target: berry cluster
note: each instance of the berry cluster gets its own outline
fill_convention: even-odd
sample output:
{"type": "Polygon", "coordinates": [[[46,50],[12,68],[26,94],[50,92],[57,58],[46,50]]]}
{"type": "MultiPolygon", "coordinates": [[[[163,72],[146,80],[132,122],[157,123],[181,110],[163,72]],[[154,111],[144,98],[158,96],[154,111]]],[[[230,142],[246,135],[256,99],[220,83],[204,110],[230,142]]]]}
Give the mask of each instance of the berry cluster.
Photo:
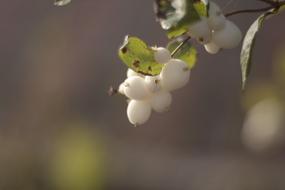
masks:
{"type": "Polygon", "coordinates": [[[136,126],[145,123],[150,118],[152,110],[160,113],[164,112],[168,110],[172,102],[172,95],[169,93],[172,91],[181,88],[186,85],[189,80],[190,74],[190,70],[188,66],[184,61],[177,59],[172,59],[169,50],[160,47],[154,49],[154,57],[157,62],[164,65],[164,66],[159,76],[145,76],[134,71],[128,68],[127,74],[127,78],[119,87],[118,92],[126,96],[130,100],[128,104],[127,113],[128,118],[131,123],[136,126]]]}
{"type": "MultiPolygon", "coordinates": [[[[127,78],[119,87],[118,92],[128,98],[129,100],[127,111],[127,115],[130,122],[135,126],[143,124],[150,118],[152,110],[153,110],[159,113],[167,111],[172,103],[172,97],[170,93],[174,90],[184,87],[188,83],[190,75],[190,69],[186,62],[180,59],[173,58],[169,50],[161,47],[157,48],[153,48],[154,54],[154,60],[158,63],[164,65],[159,75],[155,76],[146,76],[129,69],[127,73],[127,78]]],[[[206,51],[212,54],[218,53],[220,49],[230,49],[236,47],[242,39],[242,34],[239,28],[232,22],[226,19],[218,5],[213,2],[209,2],[208,13],[207,17],[202,16],[200,20],[191,24],[188,31],[188,35],[192,38],[196,40],[205,47],[206,51]]]]}
{"type": "Polygon", "coordinates": [[[188,32],[190,36],[196,39],[199,43],[203,44],[207,52],[214,54],[218,53],[220,49],[230,49],[235,47],[239,45],[239,44],[242,39],[242,34],[239,28],[232,22],[228,20],[223,14],[220,8],[217,4],[213,2],[209,2],[208,17],[201,17],[201,20],[191,25],[188,32]]]}

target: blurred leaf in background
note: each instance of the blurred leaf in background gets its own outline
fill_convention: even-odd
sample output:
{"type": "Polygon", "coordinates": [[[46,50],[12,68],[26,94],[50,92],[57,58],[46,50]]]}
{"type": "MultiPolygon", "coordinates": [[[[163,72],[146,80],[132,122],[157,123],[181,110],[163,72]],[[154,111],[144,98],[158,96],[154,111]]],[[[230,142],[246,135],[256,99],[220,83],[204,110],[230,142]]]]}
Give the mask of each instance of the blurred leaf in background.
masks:
{"type": "Polygon", "coordinates": [[[274,74],[275,80],[277,84],[280,88],[284,90],[285,88],[285,47],[283,47],[277,52],[276,57],[274,63],[275,61],[274,70],[274,74]]]}
{"type": "Polygon", "coordinates": [[[249,86],[244,97],[243,102],[243,107],[247,110],[247,114],[244,123],[241,136],[242,140],[246,147],[254,151],[262,152],[274,149],[285,143],[284,139],[285,135],[285,112],[284,108],[285,104],[285,55],[284,56],[285,49],[281,48],[277,54],[276,59],[273,63],[273,80],[270,82],[260,82],[256,84],[249,86]]]}
{"type": "Polygon", "coordinates": [[[275,147],[284,142],[284,136],[285,132],[284,123],[284,111],[283,106],[279,99],[273,98],[267,98],[259,102],[250,109],[247,114],[244,124],[242,132],[242,139],[244,144],[249,148],[254,151],[262,151],[269,150],[275,147]]]}
{"type": "Polygon", "coordinates": [[[51,174],[52,184],[54,184],[56,188],[60,190],[83,190],[98,189],[102,189],[104,178],[105,173],[104,168],[104,149],[101,141],[96,138],[91,132],[80,123],[78,126],[71,128],[63,133],[58,140],[55,149],[54,156],[51,162],[51,174]]]}
{"type": "Polygon", "coordinates": [[[270,99],[275,98],[278,96],[276,88],[276,85],[273,83],[263,81],[261,82],[250,84],[246,90],[245,96],[243,98],[242,102],[244,109],[248,110],[256,104],[261,101],[265,99],[270,99]]]}

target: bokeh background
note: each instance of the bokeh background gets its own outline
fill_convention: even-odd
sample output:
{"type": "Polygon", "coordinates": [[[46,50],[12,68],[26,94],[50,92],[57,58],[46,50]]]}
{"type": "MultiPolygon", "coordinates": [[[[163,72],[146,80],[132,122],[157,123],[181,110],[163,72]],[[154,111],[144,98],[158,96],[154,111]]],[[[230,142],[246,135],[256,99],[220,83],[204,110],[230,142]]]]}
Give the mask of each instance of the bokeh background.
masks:
{"type": "MultiPolygon", "coordinates": [[[[271,18],[259,34],[254,54],[252,71],[247,92],[241,92],[241,78],[239,62],[240,48],[224,51],[214,56],[206,53],[198,44],[199,60],[192,72],[191,80],[188,86],[174,93],[174,101],[170,111],[163,114],[153,114],[151,120],[146,124],[137,128],[132,127],[126,117],[126,102],[124,98],[107,96],[108,89],[111,85],[116,86],[125,78],[126,68],[117,56],[117,50],[126,34],[137,36],[143,39],[151,45],[165,46],[167,42],[165,34],[155,20],[152,0],[75,0],[67,7],[55,7],[52,0],[15,0],[1,2],[0,11],[0,88],[0,190],[118,190],[122,189],[143,190],[155,189],[188,190],[285,190],[285,163],[284,144],[280,143],[260,149],[243,142],[242,133],[248,104],[243,101],[251,89],[265,85],[260,92],[272,92],[264,94],[274,94],[272,88],[283,89],[281,85],[272,85],[279,67],[275,65],[283,63],[281,58],[285,51],[285,35],[284,14],[271,18]]],[[[216,0],[226,12],[243,8],[257,8],[265,5],[254,0],[216,0]]],[[[245,14],[230,18],[245,32],[258,14],[245,14]]]]}

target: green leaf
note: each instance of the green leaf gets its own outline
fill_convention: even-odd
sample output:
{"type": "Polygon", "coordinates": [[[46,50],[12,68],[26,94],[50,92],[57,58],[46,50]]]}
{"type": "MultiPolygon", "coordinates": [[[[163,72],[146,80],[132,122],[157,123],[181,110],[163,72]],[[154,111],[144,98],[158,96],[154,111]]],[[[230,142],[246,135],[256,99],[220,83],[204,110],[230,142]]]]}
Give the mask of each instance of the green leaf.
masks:
{"type": "Polygon", "coordinates": [[[240,57],[241,60],[240,65],[241,63],[242,79],[242,89],[244,89],[247,81],[248,76],[249,76],[252,63],[252,55],[255,43],[256,36],[258,32],[261,28],[262,27],[265,20],[269,15],[274,14],[276,13],[272,11],[270,11],[258,17],[256,21],[251,25],[246,34],[243,42],[242,49],[240,57]]]}
{"type": "Polygon", "coordinates": [[[169,38],[174,38],[182,35],[187,32],[190,25],[195,22],[199,20],[200,20],[201,16],[207,16],[208,12],[208,6],[201,1],[203,0],[156,0],[155,3],[155,10],[157,18],[160,22],[161,25],[163,29],[167,31],[167,34],[169,38]]]}
{"type": "MultiPolygon", "coordinates": [[[[190,69],[192,69],[195,65],[197,61],[197,52],[195,48],[194,48],[190,42],[188,42],[184,44],[183,45],[173,56],[173,58],[181,59],[182,60],[186,62],[190,69]]],[[[171,52],[173,52],[183,41],[183,39],[178,39],[171,42],[167,45],[167,49],[171,52]]]]}
{"type": "Polygon", "coordinates": [[[201,16],[208,17],[208,13],[209,5],[207,2],[206,4],[201,1],[200,2],[196,2],[193,4],[196,11],[199,15],[201,18],[201,16]]]}
{"type": "Polygon", "coordinates": [[[279,8],[278,13],[280,13],[284,11],[285,11],[285,4],[283,5],[279,8]]]}
{"type": "Polygon", "coordinates": [[[54,5],[57,6],[64,6],[70,3],[72,1],[70,0],[54,0],[54,5]]]}
{"type": "MultiPolygon", "coordinates": [[[[100,136],[96,136],[89,131],[92,131],[87,128],[79,128],[82,124],[79,124],[80,126],[73,128],[70,125],[66,126],[68,130],[63,130],[61,135],[56,139],[52,158],[49,166],[49,170],[52,174],[50,179],[51,184],[56,188],[53,189],[87,190],[92,189],[102,189],[104,181],[105,175],[105,167],[101,165],[104,164],[105,157],[104,153],[105,149],[102,142],[98,140],[100,136]]],[[[84,127],[89,125],[84,124],[84,127]]]]}
{"type": "Polygon", "coordinates": [[[149,75],[153,76],[159,74],[163,66],[163,64],[157,63],[154,58],[154,50],[147,46],[143,41],[136,37],[132,37],[126,36],[125,40],[122,46],[120,47],[119,52],[119,56],[120,58],[128,67],[137,72],[145,75],[149,75]]]}

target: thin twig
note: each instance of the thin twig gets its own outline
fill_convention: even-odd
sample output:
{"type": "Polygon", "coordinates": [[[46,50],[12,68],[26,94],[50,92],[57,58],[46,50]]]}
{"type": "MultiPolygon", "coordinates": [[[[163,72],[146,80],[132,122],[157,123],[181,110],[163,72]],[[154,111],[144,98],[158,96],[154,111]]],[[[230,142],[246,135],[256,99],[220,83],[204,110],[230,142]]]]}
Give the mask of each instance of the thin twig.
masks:
{"type": "Polygon", "coordinates": [[[227,17],[243,13],[255,13],[268,11],[272,9],[278,10],[280,7],[285,5],[285,1],[279,2],[281,1],[275,1],[275,2],[268,0],[257,0],[260,1],[265,2],[269,4],[270,4],[270,6],[262,8],[254,9],[247,9],[234,11],[226,14],[224,15],[227,17]]]}
{"type": "Polygon", "coordinates": [[[171,54],[172,58],[186,43],[191,39],[191,38],[189,35],[188,37],[181,42],[171,54]]]}
{"type": "Polygon", "coordinates": [[[255,13],[268,11],[269,10],[274,8],[272,6],[268,6],[270,7],[266,7],[257,9],[247,9],[239,10],[228,13],[225,14],[226,18],[227,17],[243,13],[255,13]]]}

